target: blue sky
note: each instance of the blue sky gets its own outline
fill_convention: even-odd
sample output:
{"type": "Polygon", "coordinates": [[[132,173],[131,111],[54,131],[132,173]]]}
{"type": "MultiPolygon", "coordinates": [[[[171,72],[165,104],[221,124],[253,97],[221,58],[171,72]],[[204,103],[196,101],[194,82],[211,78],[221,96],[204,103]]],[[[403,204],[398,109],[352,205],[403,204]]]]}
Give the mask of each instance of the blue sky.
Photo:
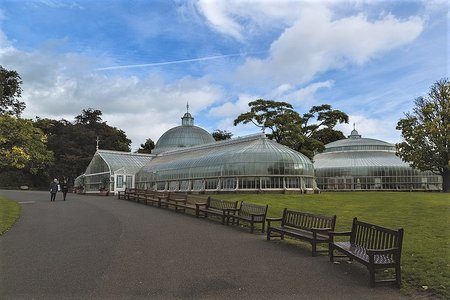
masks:
{"type": "Polygon", "coordinates": [[[401,139],[395,125],[404,112],[411,111],[416,97],[426,94],[432,84],[442,77],[448,77],[448,3],[444,1],[211,1],[81,1],[72,0],[4,1],[0,3],[0,64],[9,69],[17,70],[23,79],[23,98],[28,105],[23,116],[32,118],[37,116],[71,120],[85,108],[91,107],[102,110],[109,124],[123,129],[132,140],[134,150],[150,136],[155,142],[165,130],[180,124],[188,100],[197,125],[209,130],[226,129],[237,136],[257,132],[257,128],[250,125],[234,127],[232,122],[239,114],[246,111],[248,102],[260,98],[290,102],[298,112],[304,113],[313,105],[328,103],[350,115],[350,124],[338,127],[347,135],[354,123],[362,136],[396,142],[401,139]]]}

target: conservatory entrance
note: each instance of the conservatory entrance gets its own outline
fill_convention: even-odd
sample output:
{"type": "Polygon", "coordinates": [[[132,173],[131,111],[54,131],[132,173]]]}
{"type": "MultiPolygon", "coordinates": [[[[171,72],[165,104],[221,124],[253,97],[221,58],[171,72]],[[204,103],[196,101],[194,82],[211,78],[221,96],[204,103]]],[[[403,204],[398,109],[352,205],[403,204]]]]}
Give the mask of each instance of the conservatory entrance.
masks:
{"type": "Polygon", "coordinates": [[[124,169],[119,169],[121,170],[116,171],[114,175],[114,194],[118,194],[119,191],[123,191],[127,188],[134,188],[135,186],[134,174],[131,174],[124,169]]]}

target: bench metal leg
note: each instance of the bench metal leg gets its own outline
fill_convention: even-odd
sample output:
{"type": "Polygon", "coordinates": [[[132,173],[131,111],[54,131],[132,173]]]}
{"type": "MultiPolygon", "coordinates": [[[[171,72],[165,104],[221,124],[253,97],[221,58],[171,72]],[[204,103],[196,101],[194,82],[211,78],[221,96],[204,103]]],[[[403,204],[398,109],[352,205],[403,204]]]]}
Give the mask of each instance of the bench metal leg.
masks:
{"type": "Polygon", "coordinates": [[[270,241],[271,235],[271,230],[270,226],[267,230],[267,240],[270,241]]]}
{"type": "Polygon", "coordinates": [[[311,243],[312,247],[312,256],[315,257],[316,255],[316,251],[317,247],[316,249],[317,246],[315,242],[313,242],[311,243]]]}
{"type": "Polygon", "coordinates": [[[332,245],[330,242],[329,247],[329,256],[330,262],[334,262],[334,250],[332,245]]]}
{"type": "Polygon", "coordinates": [[[370,285],[371,288],[375,287],[375,270],[373,266],[369,266],[368,269],[369,269],[370,285]]]}
{"type": "Polygon", "coordinates": [[[395,267],[396,279],[396,283],[399,288],[401,287],[401,272],[400,263],[397,263],[395,267]]]}

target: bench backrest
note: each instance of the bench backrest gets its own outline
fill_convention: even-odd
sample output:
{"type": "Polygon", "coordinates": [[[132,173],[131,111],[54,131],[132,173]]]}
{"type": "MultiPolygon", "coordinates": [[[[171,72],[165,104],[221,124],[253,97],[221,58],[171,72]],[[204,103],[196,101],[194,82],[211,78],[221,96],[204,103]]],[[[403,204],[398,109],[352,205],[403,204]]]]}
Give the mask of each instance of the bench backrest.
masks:
{"type": "Polygon", "coordinates": [[[263,215],[262,217],[263,221],[267,215],[268,205],[261,205],[249,203],[241,202],[241,205],[239,209],[238,214],[240,216],[246,216],[257,215],[263,215]]]}
{"type": "Polygon", "coordinates": [[[335,227],[336,219],[336,215],[332,216],[327,216],[317,215],[309,213],[289,210],[285,207],[283,214],[282,222],[282,226],[287,226],[301,229],[305,230],[309,230],[312,228],[331,228],[331,231],[333,231],[335,227]]]}
{"type": "Polygon", "coordinates": [[[238,202],[239,201],[230,201],[208,197],[206,207],[220,210],[225,209],[233,209],[237,208],[238,202]]]}
{"type": "Polygon", "coordinates": [[[397,247],[401,250],[402,246],[403,234],[403,229],[394,230],[387,228],[364,222],[360,221],[359,222],[356,217],[353,219],[352,232],[350,238],[350,242],[357,244],[369,249],[385,249],[397,247]]]}

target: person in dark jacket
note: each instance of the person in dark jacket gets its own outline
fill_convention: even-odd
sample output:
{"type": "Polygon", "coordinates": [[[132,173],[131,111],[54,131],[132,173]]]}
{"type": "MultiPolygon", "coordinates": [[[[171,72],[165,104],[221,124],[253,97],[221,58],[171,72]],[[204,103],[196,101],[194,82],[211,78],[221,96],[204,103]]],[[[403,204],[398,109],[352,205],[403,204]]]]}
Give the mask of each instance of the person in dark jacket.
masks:
{"type": "Polygon", "coordinates": [[[66,179],[64,179],[61,185],[60,185],[62,193],[63,193],[63,198],[64,202],[66,200],[66,196],[68,192],[68,184],[66,179]]]}
{"type": "Polygon", "coordinates": [[[50,189],[51,201],[55,201],[56,195],[56,194],[58,191],[58,180],[56,179],[54,179],[53,182],[51,182],[49,189],[50,189]]]}

